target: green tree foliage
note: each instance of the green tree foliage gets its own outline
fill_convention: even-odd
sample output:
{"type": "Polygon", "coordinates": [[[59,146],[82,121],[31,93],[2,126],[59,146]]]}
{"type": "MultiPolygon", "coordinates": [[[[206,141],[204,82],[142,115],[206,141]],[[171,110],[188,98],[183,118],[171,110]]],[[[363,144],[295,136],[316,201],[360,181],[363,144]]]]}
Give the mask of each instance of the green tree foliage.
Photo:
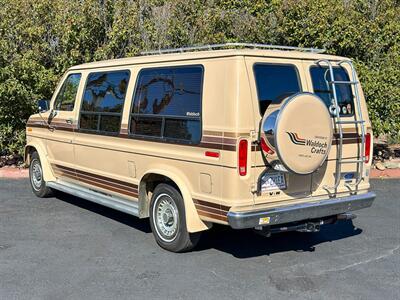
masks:
{"type": "Polygon", "coordinates": [[[200,44],[231,42],[250,42],[326,48],[330,53],[354,58],[368,104],[375,134],[388,133],[392,135],[400,135],[400,3],[396,0],[198,0],[22,0],[15,1],[0,0],[0,149],[19,152],[24,142],[23,132],[27,118],[33,113],[38,99],[49,99],[61,75],[72,65],[97,60],[133,56],[144,50],[200,44]]]}

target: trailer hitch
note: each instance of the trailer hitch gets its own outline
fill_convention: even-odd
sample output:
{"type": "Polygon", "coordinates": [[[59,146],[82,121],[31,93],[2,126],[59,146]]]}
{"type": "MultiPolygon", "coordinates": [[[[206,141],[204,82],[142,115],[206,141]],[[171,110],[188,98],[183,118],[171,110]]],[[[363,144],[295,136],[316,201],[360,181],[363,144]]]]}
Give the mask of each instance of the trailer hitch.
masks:
{"type": "Polygon", "coordinates": [[[337,221],[348,220],[356,219],[356,215],[349,213],[345,213],[334,216],[328,217],[323,219],[315,220],[309,220],[302,223],[292,223],[273,226],[258,226],[254,228],[256,233],[268,237],[272,234],[286,232],[294,231],[301,232],[306,232],[310,233],[315,232],[320,232],[321,225],[332,224],[339,222],[337,221]]]}

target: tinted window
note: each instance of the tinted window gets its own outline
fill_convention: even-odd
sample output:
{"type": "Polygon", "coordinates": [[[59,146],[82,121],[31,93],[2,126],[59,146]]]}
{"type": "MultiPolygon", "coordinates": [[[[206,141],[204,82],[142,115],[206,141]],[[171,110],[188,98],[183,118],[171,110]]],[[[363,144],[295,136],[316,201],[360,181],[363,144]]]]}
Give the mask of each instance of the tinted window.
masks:
{"type": "Polygon", "coordinates": [[[117,72],[99,72],[89,74],[83,97],[80,119],[80,129],[93,131],[97,131],[103,133],[118,133],[120,128],[121,119],[124,102],[130,74],[129,71],[119,71],[117,72]]]}
{"type": "Polygon", "coordinates": [[[135,135],[148,136],[159,138],[198,143],[201,137],[201,102],[202,88],[203,68],[199,66],[190,66],[186,67],[144,69],[139,74],[133,103],[130,132],[135,135]]]}
{"type": "MultiPolygon", "coordinates": [[[[314,92],[316,94],[323,100],[328,108],[332,103],[333,99],[333,95],[331,85],[327,83],[332,80],[330,74],[328,67],[313,66],[310,70],[314,92]]],[[[352,91],[351,86],[347,84],[336,84],[336,92],[339,106],[341,111],[341,115],[352,115],[354,111],[354,107],[352,91]]],[[[334,73],[335,81],[349,81],[349,77],[347,73],[343,68],[336,67],[333,69],[334,73]]]]}
{"type": "Polygon", "coordinates": [[[76,96],[80,81],[81,77],[81,74],[70,74],[65,80],[55,100],[54,107],[55,110],[66,111],[73,111],[76,98],[76,96]]]}
{"type": "Polygon", "coordinates": [[[266,64],[255,64],[254,69],[257,91],[259,102],[260,114],[264,115],[266,108],[272,103],[280,103],[289,96],[301,91],[301,87],[298,76],[297,70],[294,66],[290,65],[266,64]]]}

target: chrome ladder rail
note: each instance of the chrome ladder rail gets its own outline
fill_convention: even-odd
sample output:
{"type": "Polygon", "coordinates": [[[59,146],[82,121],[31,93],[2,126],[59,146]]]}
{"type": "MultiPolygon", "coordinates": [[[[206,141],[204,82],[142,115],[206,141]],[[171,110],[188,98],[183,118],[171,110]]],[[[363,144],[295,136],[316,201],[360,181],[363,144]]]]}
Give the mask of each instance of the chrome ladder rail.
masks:
{"type": "Polygon", "coordinates": [[[325,78],[327,82],[327,86],[331,87],[333,96],[333,103],[335,111],[334,116],[334,121],[339,133],[339,146],[337,150],[336,170],[335,177],[335,184],[331,187],[324,185],[323,187],[330,195],[334,195],[337,193],[337,189],[340,183],[342,175],[342,164],[349,163],[357,163],[357,178],[354,184],[345,183],[345,185],[352,193],[356,189],[363,179],[363,165],[366,159],[364,155],[365,143],[365,121],[362,116],[361,103],[359,92],[359,83],[356,79],[356,72],[353,63],[349,60],[344,60],[337,63],[340,66],[348,64],[352,73],[352,79],[349,81],[336,81],[334,77],[333,65],[331,61],[327,59],[323,59],[316,62],[317,65],[325,64],[328,66],[330,75],[330,82],[325,78]],[[338,102],[336,87],[337,84],[348,84],[354,86],[354,94],[356,101],[357,111],[354,115],[355,120],[351,121],[346,120],[342,122],[340,115],[340,109],[338,102]],[[356,160],[343,160],[343,124],[355,124],[357,127],[360,123],[361,133],[361,144],[359,148],[359,152],[356,160]]]}
{"type": "Polygon", "coordinates": [[[351,83],[354,87],[354,94],[356,101],[357,110],[357,114],[355,114],[355,119],[354,124],[358,127],[360,124],[361,138],[361,144],[359,148],[359,153],[358,157],[357,164],[358,173],[356,182],[354,184],[350,184],[346,183],[345,186],[349,188],[352,192],[354,187],[356,190],[358,186],[364,178],[363,176],[364,168],[364,164],[366,160],[365,153],[365,144],[366,142],[365,138],[366,134],[365,121],[363,117],[361,106],[361,101],[359,91],[359,81],[356,80],[356,72],[353,64],[351,60],[344,60],[338,63],[339,66],[346,64],[350,67],[352,75],[351,83]]]}
{"type": "Polygon", "coordinates": [[[343,130],[340,115],[340,108],[338,104],[336,89],[336,83],[334,79],[334,74],[333,67],[331,61],[326,59],[316,61],[317,66],[323,63],[327,64],[329,71],[331,80],[329,83],[325,77],[325,79],[327,82],[327,86],[330,87],[332,86],[333,99],[333,103],[335,111],[334,115],[335,123],[339,131],[339,146],[337,150],[336,170],[335,177],[335,183],[333,187],[330,187],[324,184],[323,188],[331,195],[331,190],[333,190],[333,194],[336,194],[337,188],[339,186],[341,178],[341,163],[342,159],[343,139],[343,130]]]}

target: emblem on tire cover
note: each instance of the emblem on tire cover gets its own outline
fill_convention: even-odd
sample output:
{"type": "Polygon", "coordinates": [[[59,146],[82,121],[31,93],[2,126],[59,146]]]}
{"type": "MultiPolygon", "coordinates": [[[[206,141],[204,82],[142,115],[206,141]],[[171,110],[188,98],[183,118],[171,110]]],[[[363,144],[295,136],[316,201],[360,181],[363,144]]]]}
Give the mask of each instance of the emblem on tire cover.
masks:
{"type": "Polygon", "coordinates": [[[292,142],[293,143],[297,145],[304,145],[306,144],[306,140],[304,139],[299,137],[297,133],[290,132],[286,132],[289,136],[289,137],[292,142]]]}

